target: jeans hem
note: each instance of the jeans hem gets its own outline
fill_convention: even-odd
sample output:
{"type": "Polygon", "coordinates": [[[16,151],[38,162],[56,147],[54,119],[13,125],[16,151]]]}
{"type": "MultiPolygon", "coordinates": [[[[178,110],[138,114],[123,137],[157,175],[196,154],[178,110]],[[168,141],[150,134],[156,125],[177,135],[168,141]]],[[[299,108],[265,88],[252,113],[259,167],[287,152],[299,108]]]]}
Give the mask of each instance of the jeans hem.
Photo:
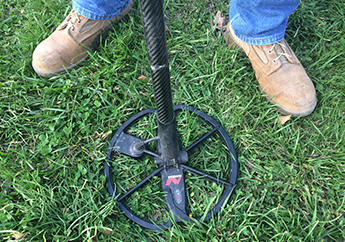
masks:
{"type": "Polygon", "coordinates": [[[284,39],[285,35],[285,32],[283,33],[272,36],[270,36],[263,38],[252,38],[241,35],[237,35],[235,32],[236,37],[237,37],[244,42],[251,45],[266,45],[273,44],[279,42],[284,39]]]}
{"type": "Polygon", "coordinates": [[[72,6],[75,11],[79,14],[87,18],[94,20],[104,20],[111,19],[117,16],[130,4],[130,0],[128,0],[128,2],[122,9],[117,12],[111,14],[103,15],[96,14],[91,11],[93,10],[89,10],[81,6],[74,1],[73,0],[72,6]]]}
{"type": "Polygon", "coordinates": [[[242,41],[248,44],[253,45],[266,45],[273,44],[279,42],[284,39],[285,35],[285,28],[284,31],[281,33],[279,33],[269,36],[254,38],[256,37],[251,37],[236,33],[233,26],[233,21],[240,15],[235,15],[230,21],[233,28],[234,33],[238,39],[239,38],[242,41]]]}

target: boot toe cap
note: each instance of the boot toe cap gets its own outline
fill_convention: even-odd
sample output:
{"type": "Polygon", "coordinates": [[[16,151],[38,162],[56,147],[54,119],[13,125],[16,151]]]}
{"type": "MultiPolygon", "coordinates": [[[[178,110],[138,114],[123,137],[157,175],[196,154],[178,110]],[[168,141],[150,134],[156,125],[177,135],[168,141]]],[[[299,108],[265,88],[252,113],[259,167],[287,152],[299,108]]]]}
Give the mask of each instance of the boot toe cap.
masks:
{"type": "Polygon", "coordinates": [[[272,98],[272,102],[278,105],[281,111],[286,114],[291,114],[295,116],[302,116],[300,117],[306,116],[312,113],[316,106],[317,101],[315,89],[309,77],[307,81],[306,79],[303,84],[292,86],[283,90],[283,91],[272,98]]]}
{"type": "Polygon", "coordinates": [[[38,75],[45,76],[53,75],[64,69],[64,67],[67,64],[58,49],[59,48],[51,48],[51,45],[46,43],[46,41],[44,41],[38,45],[33,53],[32,61],[32,65],[38,75]]]}

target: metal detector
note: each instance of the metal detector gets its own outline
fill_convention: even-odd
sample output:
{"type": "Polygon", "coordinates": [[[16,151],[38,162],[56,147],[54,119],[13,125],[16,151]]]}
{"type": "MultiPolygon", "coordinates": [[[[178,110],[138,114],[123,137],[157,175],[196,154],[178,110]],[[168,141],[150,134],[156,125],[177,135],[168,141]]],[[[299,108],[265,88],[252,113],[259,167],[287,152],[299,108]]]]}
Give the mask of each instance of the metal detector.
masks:
{"type": "Polygon", "coordinates": [[[200,222],[209,220],[212,216],[221,210],[233,193],[237,181],[238,165],[237,158],[233,144],[223,127],[210,116],[189,106],[181,105],[173,106],[170,82],[170,76],[163,6],[163,0],[140,0],[140,7],[152,78],[156,108],[142,111],[132,117],[124,123],[114,135],[108,148],[105,169],[107,187],[110,194],[118,203],[119,207],[129,219],[145,228],[155,230],[166,230],[176,221],[200,222]],[[145,186],[150,186],[154,177],[161,179],[161,185],[169,217],[164,223],[158,223],[153,220],[148,220],[133,212],[130,206],[126,205],[126,200],[130,200],[132,195],[145,186]],[[228,155],[226,159],[228,169],[227,180],[222,179],[216,175],[211,175],[190,165],[189,155],[192,151],[201,147],[207,142],[211,143],[214,136],[219,136],[222,144],[227,150],[228,155]],[[189,206],[190,202],[187,191],[191,181],[186,185],[186,174],[192,174],[197,177],[216,184],[222,187],[221,194],[203,215],[198,217],[192,217],[189,206]],[[127,191],[119,184],[112,170],[112,165],[115,166],[119,155],[127,156],[140,162],[144,157],[148,157],[156,167],[154,171],[140,182],[127,191]],[[202,122],[209,127],[209,131],[191,144],[184,148],[181,147],[180,136],[177,128],[176,119],[177,113],[186,112],[202,122]],[[157,132],[155,137],[144,140],[127,132],[138,122],[149,115],[154,115],[157,122],[157,132]],[[149,147],[152,142],[156,142],[156,150],[152,151],[149,147]]]}

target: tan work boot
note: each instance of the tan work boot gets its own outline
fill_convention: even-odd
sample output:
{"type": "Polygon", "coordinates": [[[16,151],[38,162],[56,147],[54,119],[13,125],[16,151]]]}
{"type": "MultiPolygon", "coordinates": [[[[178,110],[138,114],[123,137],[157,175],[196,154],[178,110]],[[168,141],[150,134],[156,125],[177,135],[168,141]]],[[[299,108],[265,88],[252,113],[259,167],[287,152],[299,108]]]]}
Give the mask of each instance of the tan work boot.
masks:
{"type": "Polygon", "coordinates": [[[277,104],[280,110],[285,114],[290,114],[298,116],[308,116],[314,109],[317,102],[315,89],[312,82],[306,73],[303,67],[289,46],[285,39],[275,44],[260,46],[250,45],[237,38],[234,33],[230,23],[228,23],[224,38],[229,46],[237,47],[241,47],[249,58],[255,71],[256,77],[259,83],[260,87],[268,97],[272,103],[277,104]]]}
{"type": "Polygon", "coordinates": [[[36,73],[44,77],[53,76],[63,73],[67,70],[71,70],[88,57],[88,51],[94,50],[98,47],[101,37],[106,37],[112,25],[113,24],[119,22],[130,10],[132,6],[132,0],[130,3],[118,16],[108,20],[92,20],[80,15],[73,10],[70,13],[66,18],[50,36],[39,44],[34,51],[32,65],[36,73]]]}

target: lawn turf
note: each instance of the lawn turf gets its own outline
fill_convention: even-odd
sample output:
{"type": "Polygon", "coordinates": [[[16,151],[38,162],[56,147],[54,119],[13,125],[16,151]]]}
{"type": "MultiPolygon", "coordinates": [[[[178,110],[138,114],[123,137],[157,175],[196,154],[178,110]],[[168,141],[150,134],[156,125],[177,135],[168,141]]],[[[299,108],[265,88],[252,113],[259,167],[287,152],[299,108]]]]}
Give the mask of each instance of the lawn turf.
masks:
{"type": "MultiPolygon", "coordinates": [[[[259,89],[250,61],[239,51],[227,48],[222,36],[210,23],[218,10],[227,16],[228,1],[191,1],[173,0],[165,1],[168,46],[174,104],[190,105],[210,115],[223,125],[234,143],[239,163],[239,178],[234,196],[219,214],[206,223],[176,223],[167,231],[158,232],[143,229],[124,216],[106,190],[103,172],[106,150],[113,134],[129,117],[142,110],[155,107],[138,1],[134,1],[134,10],[128,19],[114,27],[110,35],[94,53],[78,69],[64,75],[48,79],[39,77],[31,66],[33,49],[44,39],[50,35],[71,9],[70,1],[6,0],[2,2],[0,28],[0,181],[0,239],[7,241],[16,238],[20,241],[345,241],[345,124],[345,58],[344,19],[345,5],[343,1],[304,0],[290,18],[285,37],[316,86],[318,102],[314,113],[304,118],[293,118],[282,126],[279,121],[280,114],[259,89]]],[[[149,172],[151,166],[145,163],[131,163],[124,158],[118,160],[119,179],[138,178],[143,170],[137,165],[144,164],[149,172]]],[[[128,202],[141,216],[160,205],[161,200],[149,205],[145,196],[159,193],[157,186],[128,202]]],[[[191,176],[188,181],[191,185],[190,191],[192,211],[200,215],[209,204],[205,203],[197,209],[198,196],[202,196],[201,186],[218,189],[210,184],[195,183],[191,176]]],[[[192,119],[181,114],[182,142],[191,141],[195,134],[187,130],[196,125],[192,119]]],[[[133,132],[150,137],[156,125],[148,119],[148,125],[144,124],[133,132]]],[[[209,151],[202,149],[194,157],[200,166],[207,163],[203,158],[209,151]]],[[[218,170],[225,165],[221,159],[215,166],[218,170]]],[[[157,219],[165,219],[163,213],[157,219]]]]}

